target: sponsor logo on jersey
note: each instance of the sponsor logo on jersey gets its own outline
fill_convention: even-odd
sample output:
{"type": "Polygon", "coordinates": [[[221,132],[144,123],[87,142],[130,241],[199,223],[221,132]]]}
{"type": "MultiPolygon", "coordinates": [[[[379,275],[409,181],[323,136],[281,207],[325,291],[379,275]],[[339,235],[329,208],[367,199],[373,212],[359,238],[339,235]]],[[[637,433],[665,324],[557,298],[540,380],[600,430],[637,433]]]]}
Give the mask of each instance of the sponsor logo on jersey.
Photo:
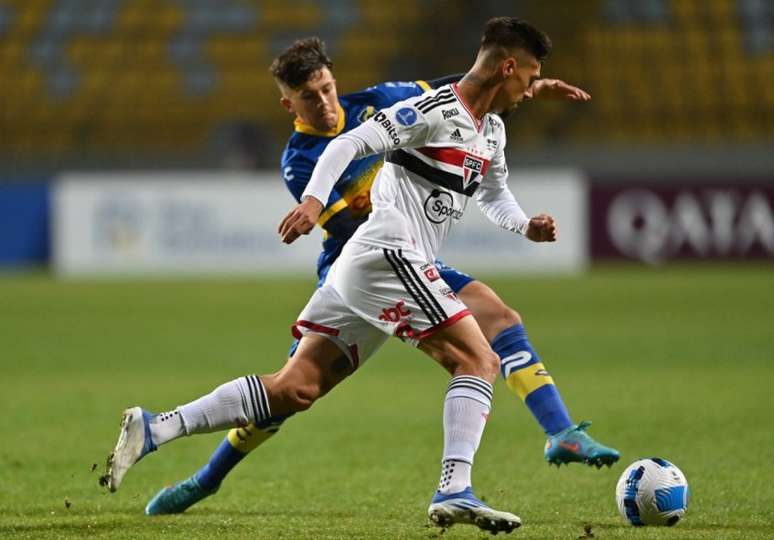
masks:
{"type": "Polygon", "coordinates": [[[498,146],[498,141],[494,139],[488,139],[487,137],[486,142],[487,150],[492,151],[496,150],[498,146]]]}
{"type": "Polygon", "coordinates": [[[424,274],[430,282],[434,282],[440,278],[440,274],[435,266],[431,265],[430,267],[424,270],[424,274]]]}
{"type": "Polygon", "coordinates": [[[363,109],[358,116],[359,123],[363,123],[372,117],[373,117],[376,112],[375,108],[370,105],[363,109]]]}
{"type": "Polygon", "coordinates": [[[442,110],[442,115],[444,120],[447,120],[455,116],[459,115],[459,110],[456,108],[451,108],[453,109],[442,110]]]}
{"type": "Polygon", "coordinates": [[[383,112],[381,110],[373,116],[373,121],[377,123],[381,127],[382,127],[387,134],[390,138],[394,145],[400,145],[400,140],[396,128],[383,112]]]}
{"type": "Polygon", "coordinates": [[[482,171],[484,164],[483,160],[469,155],[466,155],[463,162],[463,187],[466,188],[479,177],[482,171]]]}
{"type": "Polygon", "coordinates": [[[451,141],[459,143],[462,143],[463,141],[459,128],[457,128],[451,133],[449,137],[451,141]]]}
{"type": "Polygon", "coordinates": [[[498,122],[490,115],[489,117],[488,115],[488,122],[491,129],[497,129],[499,126],[498,122]]]}
{"type": "Polygon", "coordinates": [[[411,126],[416,122],[417,118],[417,114],[415,110],[409,107],[405,107],[400,109],[396,113],[396,118],[399,123],[404,126],[411,126]]]}
{"type": "Polygon", "coordinates": [[[438,224],[445,222],[449,218],[457,220],[461,219],[463,215],[462,211],[453,207],[453,199],[450,193],[434,189],[425,201],[424,206],[426,217],[432,222],[438,224]]]}
{"type": "Polygon", "coordinates": [[[395,323],[400,321],[403,318],[411,315],[411,311],[405,306],[405,302],[401,300],[393,307],[384,308],[381,315],[377,318],[382,321],[395,323]]]}

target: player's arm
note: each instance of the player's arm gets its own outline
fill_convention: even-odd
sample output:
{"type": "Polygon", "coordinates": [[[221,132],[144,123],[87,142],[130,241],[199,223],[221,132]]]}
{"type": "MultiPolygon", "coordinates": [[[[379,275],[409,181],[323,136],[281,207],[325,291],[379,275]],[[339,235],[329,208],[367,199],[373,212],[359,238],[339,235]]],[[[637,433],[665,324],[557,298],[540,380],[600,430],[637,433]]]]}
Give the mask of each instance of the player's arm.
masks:
{"type": "Polygon", "coordinates": [[[590,94],[581,88],[571,85],[559,79],[537,79],[532,83],[526,96],[538,99],[551,100],[582,101],[581,102],[589,101],[591,98],[590,94]]]}
{"type": "Polygon", "coordinates": [[[291,243],[303,234],[308,234],[314,226],[336,182],[351,161],[372,155],[400,148],[421,146],[428,140],[430,128],[423,114],[412,106],[413,99],[398,103],[387,109],[380,111],[365,123],[333,140],[325,149],[315,167],[310,180],[301,197],[301,203],[288,214],[281,222],[278,231],[284,243],[291,243]]]}
{"type": "Polygon", "coordinates": [[[476,192],[476,199],[479,206],[488,219],[504,229],[519,233],[536,242],[552,242],[556,240],[558,235],[558,230],[553,218],[546,214],[540,214],[529,219],[518,203],[507,185],[508,172],[503,149],[503,143],[493,159],[486,177],[476,192]]]}
{"type": "MultiPolygon", "coordinates": [[[[348,207],[338,208],[336,204],[346,204],[340,193],[334,188],[331,192],[326,204],[327,208],[321,215],[318,221],[319,225],[330,234],[343,238],[350,236],[367,217],[356,218],[348,207]]],[[[296,201],[300,203],[304,192],[309,182],[315,164],[303,156],[295,155],[282,162],[282,176],[286,186],[296,201]]]]}

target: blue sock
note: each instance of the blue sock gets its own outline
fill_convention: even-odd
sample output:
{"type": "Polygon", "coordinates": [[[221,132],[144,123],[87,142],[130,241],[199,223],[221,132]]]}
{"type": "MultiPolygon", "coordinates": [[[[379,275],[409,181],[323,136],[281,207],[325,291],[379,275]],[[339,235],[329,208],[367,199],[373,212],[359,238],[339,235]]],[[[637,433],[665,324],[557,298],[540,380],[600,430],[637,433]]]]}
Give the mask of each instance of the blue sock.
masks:
{"type": "Polygon", "coordinates": [[[212,455],[207,463],[200,470],[195,473],[195,478],[200,487],[207,491],[211,491],[215,490],[226,476],[247,454],[236,449],[230,442],[227,435],[223,440],[212,455]]]}
{"type": "Polygon", "coordinates": [[[207,491],[217,490],[223,480],[236,465],[249,453],[276,433],[281,425],[289,416],[279,416],[270,418],[258,426],[251,424],[244,427],[232,429],[220,444],[208,461],[194,476],[200,487],[207,491]]]}
{"type": "Polygon", "coordinates": [[[541,362],[537,353],[530,344],[523,324],[518,324],[503,330],[492,341],[491,346],[501,359],[501,372],[509,388],[523,400],[533,415],[547,434],[552,435],[574,424],[573,423],[553,380],[541,362]]]}

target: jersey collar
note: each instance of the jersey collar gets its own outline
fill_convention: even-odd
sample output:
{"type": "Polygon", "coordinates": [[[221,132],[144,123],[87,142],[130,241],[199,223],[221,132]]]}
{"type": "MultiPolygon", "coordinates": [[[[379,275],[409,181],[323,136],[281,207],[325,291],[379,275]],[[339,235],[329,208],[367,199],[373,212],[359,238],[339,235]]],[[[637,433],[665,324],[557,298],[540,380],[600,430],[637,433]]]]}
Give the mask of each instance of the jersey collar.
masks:
{"type": "Polygon", "coordinates": [[[310,125],[303,122],[298,116],[294,121],[295,131],[309,135],[328,137],[335,137],[343,130],[346,122],[346,115],[342,107],[337,102],[338,117],[337,126],[333,129],[325,132],[316,129],[310,125]]]}
{"type": "Polygon", "coordinates": [[[479,131],[483,125],[483,118],[479,119],[473,114],[465,101],[460,93],[456,82],[451,84],[451,88],[458,101],[459,101],[472,120],[477,131],[479,131]]]}

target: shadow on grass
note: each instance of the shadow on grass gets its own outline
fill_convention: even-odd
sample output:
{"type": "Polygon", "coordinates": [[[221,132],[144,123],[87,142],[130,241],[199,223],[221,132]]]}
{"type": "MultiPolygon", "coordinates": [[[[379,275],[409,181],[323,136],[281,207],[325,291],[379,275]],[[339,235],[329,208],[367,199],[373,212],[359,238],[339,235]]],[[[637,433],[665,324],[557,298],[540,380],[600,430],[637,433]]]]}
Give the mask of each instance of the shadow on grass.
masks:
{"type": "Polygon", "coordinates": [[[747,532],[753,533],[762,532],[771,532],[772,528],[771,524],[737,524],[693,523],[689,520],[677,524],[674,528],[666,527],[633,527],[625,524],[615,523],[604,523],[592,524],[594,530],[598,530],[621,531],[634,529],[643,530],[661,530],[690,531],[710,535],[719,533],[722,531],[729,531],[742,533],[747,532]]]}

